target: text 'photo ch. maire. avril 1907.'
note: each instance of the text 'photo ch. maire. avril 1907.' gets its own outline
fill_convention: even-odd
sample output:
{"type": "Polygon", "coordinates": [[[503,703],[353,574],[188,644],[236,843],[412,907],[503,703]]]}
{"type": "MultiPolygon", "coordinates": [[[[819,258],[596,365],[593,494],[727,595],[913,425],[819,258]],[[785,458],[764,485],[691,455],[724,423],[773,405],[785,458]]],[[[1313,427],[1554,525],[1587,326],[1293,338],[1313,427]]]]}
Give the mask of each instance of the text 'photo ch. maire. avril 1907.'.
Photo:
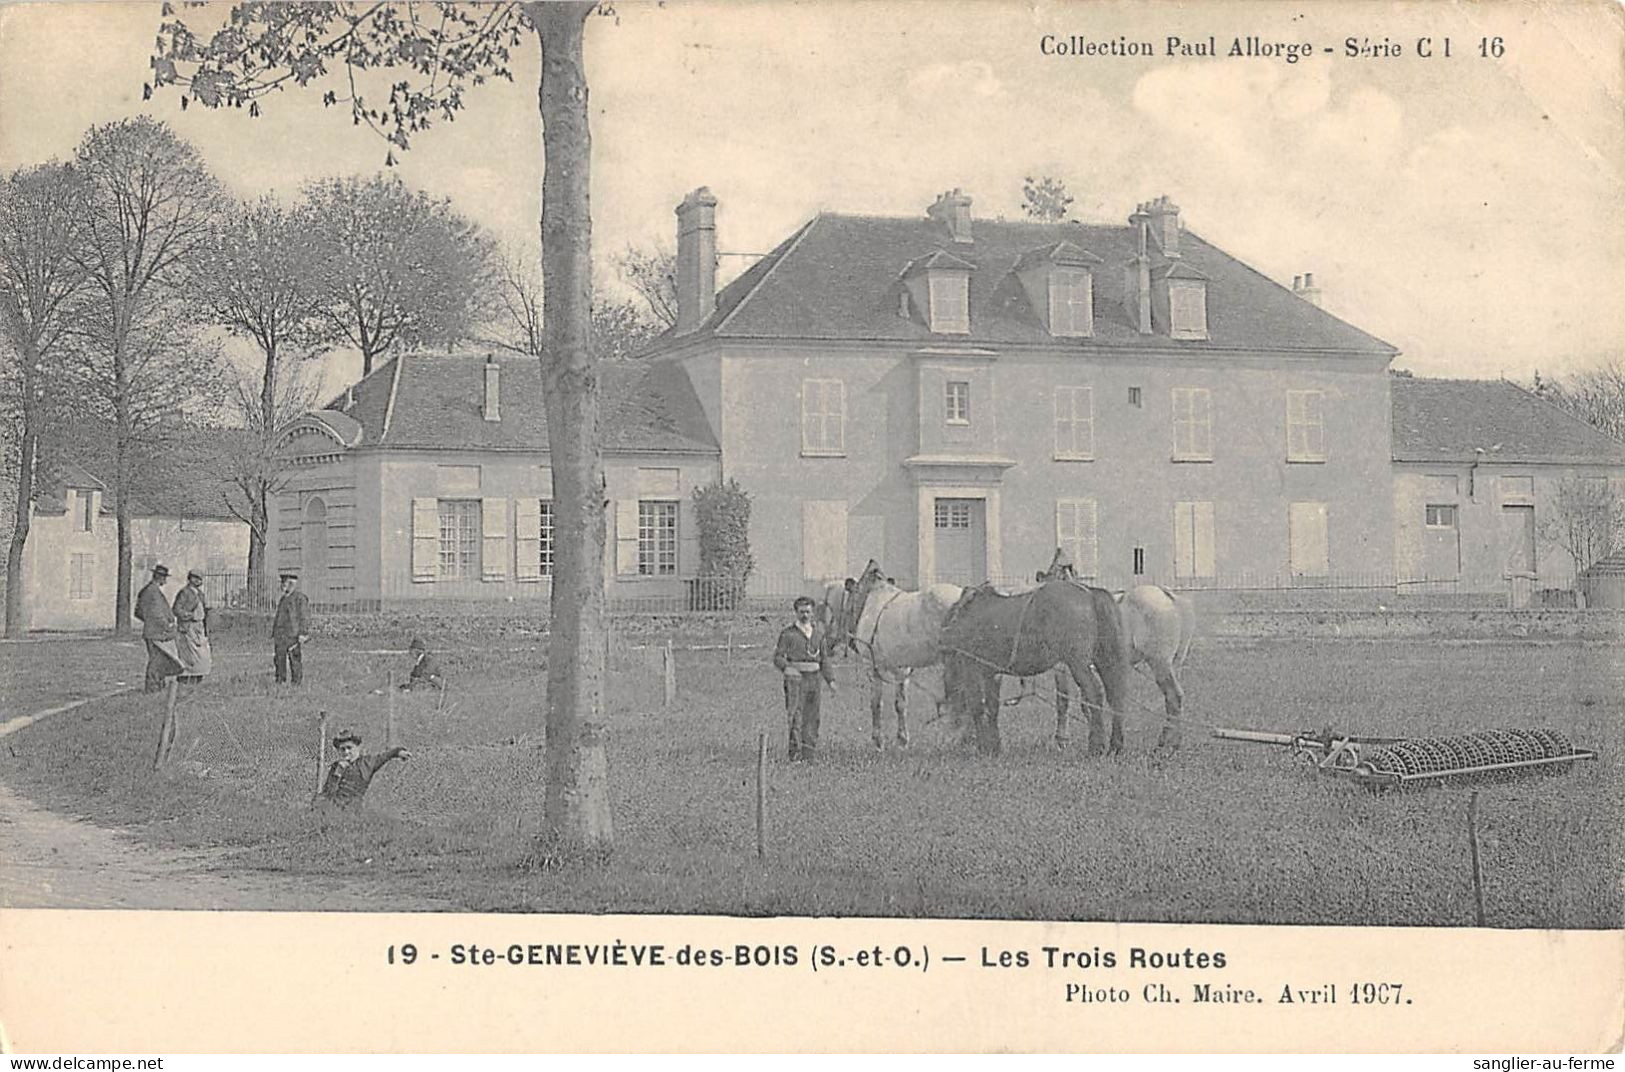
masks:
{"type": "Polygon", "coordinates": [[[1619,1046],[1625,955],[1625,302],[1625,16],[1615,3],[912,2],[222,3],[7,4],[0,19],[0,536],[6,537],[0,717],[0,1047],[34,1051],[471,1050],[1599,1051],[1619,1046]],[[366,1039],[332,1014],[361,993],[366,1039]],[[696,999],[729,1011],[709,1026],[681,1011],[696,999]]]}

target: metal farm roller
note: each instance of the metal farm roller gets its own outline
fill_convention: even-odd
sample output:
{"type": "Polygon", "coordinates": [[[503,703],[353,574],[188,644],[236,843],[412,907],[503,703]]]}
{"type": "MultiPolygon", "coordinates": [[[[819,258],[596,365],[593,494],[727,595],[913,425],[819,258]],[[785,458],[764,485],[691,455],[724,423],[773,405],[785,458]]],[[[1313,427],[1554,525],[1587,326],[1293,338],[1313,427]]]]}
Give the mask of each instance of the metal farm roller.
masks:
{"type": "Polygon", "coordinates": [[[1577,759],[1596,760],[1596,751],[1574,748],[1564,735],[1551,730],[1499,729],[1452,736],[1403,739],[1339,735],[1328,729],[1317,735],[1307,733],[1293,734],[1214,728],[1214,737],[1290,747],[1314,764],[1318,771],[1376,788],[1434,784],[1449,780],[1477,780],[1522,773],[1567,771],[1577,759]]]}

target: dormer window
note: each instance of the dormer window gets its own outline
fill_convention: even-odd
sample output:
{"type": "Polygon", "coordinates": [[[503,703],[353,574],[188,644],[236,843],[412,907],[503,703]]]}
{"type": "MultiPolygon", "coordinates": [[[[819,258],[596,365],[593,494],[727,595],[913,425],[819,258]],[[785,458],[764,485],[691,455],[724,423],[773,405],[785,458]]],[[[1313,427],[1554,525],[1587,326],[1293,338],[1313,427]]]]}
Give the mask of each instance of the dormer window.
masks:
{"type": "Polygon", "coordinates": [[[968,334],[970,330],[968,292],[969,274],[958,271],[933,271],[928,274],[930,331],[938,333],[968,334]]]}
{"type": "Polygon", "coordinates": [[[76,489],[76,529],[81,532],[89,533],[94,531],[95,511],[94,513],[95,493],[89,489],[76,489]]]}
{"type": "Polygon", "coordinates": [[[1170,316],[1170,335],[1177,339],[1204,339],[1208,337],[1205,295],[1205,285],[1198,282],[1186,283],[1172,283],[1169,288],[1170,316]]]}
{"type": "Polygon", "coordinates": [[[1204,340],[1209,338],[1206,302],[1207,276],[1184,261],[1173,261],[1151,270],[1153,323],[1157,332],[1166,332],[1170,338],[1178,340],[1204,340]]]}
{"type": "Polygon", "coordinates": [[[1085,269],[1056,267],[1050,273],[1048,289],[1050,333],[1055,336],[1076,337],[1092,335],[1092,274],[1085,269]]]}
{"type": "Polygon", "coordinates": [[[1034,314],[1053,337],[1062,338],[1088,337],[1093,335],[1093,269],[1102,263],[1100,258],[1070,241],[1063,241],[1029,250],[1017,260],[1013,272],[1034,314]]]}

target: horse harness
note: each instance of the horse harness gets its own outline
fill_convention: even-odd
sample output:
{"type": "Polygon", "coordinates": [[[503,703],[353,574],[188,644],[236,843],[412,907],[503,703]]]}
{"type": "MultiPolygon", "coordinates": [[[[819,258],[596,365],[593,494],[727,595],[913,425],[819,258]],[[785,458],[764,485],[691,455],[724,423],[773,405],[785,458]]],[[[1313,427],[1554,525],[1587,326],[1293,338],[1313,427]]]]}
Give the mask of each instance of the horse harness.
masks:
{"type": "MultiPolygon", "coordinates": [[[[869,640],[861,641],[854,637],[851,642],[855,644],[860,642],[865,644],[869,654],[871,675],[878,680],[884,680],[880,671],[876,652],[879,626],[884,613],[895,600],[905,593],[900,589],[894,589],[890,597],[880,607],[877,611],[869,640]]],[[[905,681],[910,675],[906,669],[901,676],[905,681]]]]}

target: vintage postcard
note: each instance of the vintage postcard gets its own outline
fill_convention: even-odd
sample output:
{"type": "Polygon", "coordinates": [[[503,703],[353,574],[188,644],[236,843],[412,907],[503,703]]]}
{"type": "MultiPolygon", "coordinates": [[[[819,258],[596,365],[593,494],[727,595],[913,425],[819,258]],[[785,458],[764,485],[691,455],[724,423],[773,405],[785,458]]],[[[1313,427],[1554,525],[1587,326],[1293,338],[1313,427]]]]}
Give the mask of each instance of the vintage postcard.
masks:
{"type": "Polygon", "coordinates": [[[0,660],[0,1048],[19,1053],[749,1051],[1616,1053],[1625,1039],[1625,889],[1620,836],[1625,708],[1625,14],[1616,2],[1085,2],[39,3],[0,6],[0,533],[8,553],[0,660]]]}

